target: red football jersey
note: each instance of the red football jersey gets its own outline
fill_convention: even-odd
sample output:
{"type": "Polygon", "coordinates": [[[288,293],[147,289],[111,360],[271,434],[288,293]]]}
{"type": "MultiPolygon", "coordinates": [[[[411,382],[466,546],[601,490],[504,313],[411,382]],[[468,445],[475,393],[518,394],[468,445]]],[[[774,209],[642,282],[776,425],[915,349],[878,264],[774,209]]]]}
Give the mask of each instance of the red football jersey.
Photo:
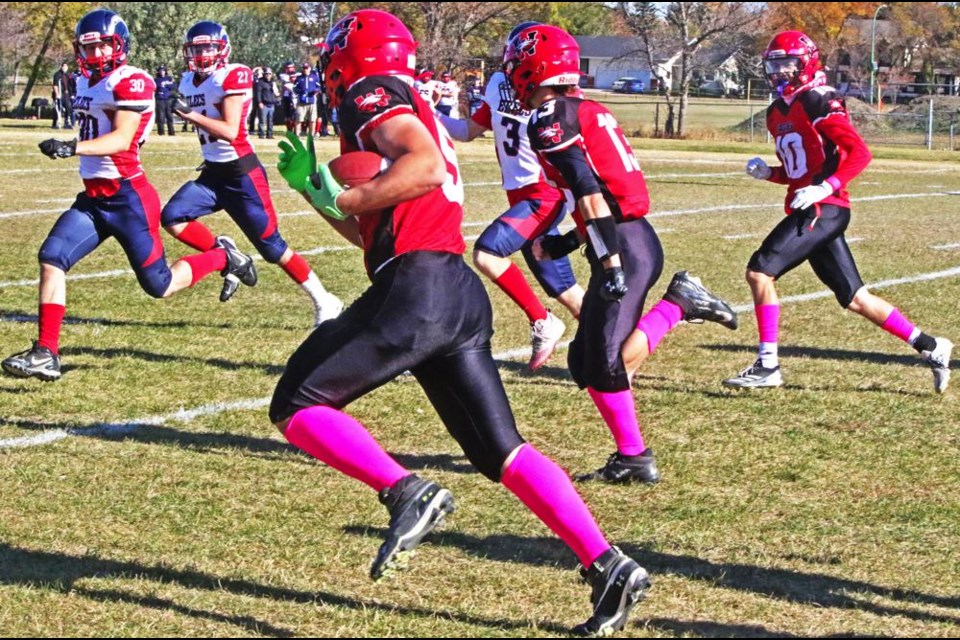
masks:
{"type": "Polygon", "coordinates": [[[359,150],[379,152],[372,138],[372,132],[392,117],[402,114],[413,114],[426,126],[444,157],[448,175],[444,184],[423,196],[400,203],[382,212],[358,216],[368,274],[372,275],[393,258],[409,251],[433,251],[462,254],[466,249],[461,230],[464,193],[453,142],[429,105],[401,79],[393,76],[370,76],[354,84],[343,97],[340,105],[341,153],[359,150]]]}
{"type": "MultiPolygon", "coordinates": [[[[537,152],[547,178],[561,188],[571,189],[557,168],[550,164],[550,154],[576,145],[582,150],[613,216],[619,221],[637,219],[648,213],[650,202],[642,171],[615,117],[603,106],[595,102],[573,97],[560,97],[543,104],[535,111],[528,126],[528,134],[532,148],[537,152]]],[[[581,225],[580,214],[577,210],[573,215],[581,225]]]]}
{"type": "Polygon", "coordinates": [[[783,165],[772,168],[771,181],[788,185],[785,207],[788,214],[795,191],[803,187],[828,182],[835,188],[835,192],[821,203],[849,207],[849,196],[846,185],[865,168],[871,159],[870,152],[849,119],[843,98],[832,87],[822,86],[805,91],[789,104],[782,98],[772,103],[767,112],[767,127],[776,144],[776,152],[783,165]]]}

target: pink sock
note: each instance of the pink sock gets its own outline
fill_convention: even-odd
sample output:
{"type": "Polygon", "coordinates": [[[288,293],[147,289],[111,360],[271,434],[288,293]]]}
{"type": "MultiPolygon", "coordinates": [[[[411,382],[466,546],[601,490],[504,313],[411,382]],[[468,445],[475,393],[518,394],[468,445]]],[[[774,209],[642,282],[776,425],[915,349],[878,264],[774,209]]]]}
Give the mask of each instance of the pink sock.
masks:
{"type": "Polygon", "coordinates": [[[545,524],[566,543],[576,555],[583,566],[587,567],[610,547],[585,503],[574,488],[566,472],[530,444],[524,444],[502,475],[501,482],[512,492],[545,524]]]}
{"type": "Polygon", "coordinates": [[[587,390],[613,435],[619,452],[626,456],[640,455],[646,448],[637,420],[634,400],[630,389],[618,392],[600,392],[588,386],[587,390]]]}
{"type": "Polygon", "coordinates": [[[756,305],[755,310],[758,324],[759,340],[762,343],[778,343],[780,308],[779,304],[772,305],[756,305]]]}
{"type": "Polygon", "coordinates": [[[682,320],[683,316],[682,308],[675,304],[666,300],[661,300],[642,317],[636,327],[646,335],[648,341],[649,353],[652,354],[664,336],[682,320]]]}
{"type": "Polygon", "coordinates": [[[902,314],[899,309],[895,308],[893,310],[881,326],[882,329],[908,343],[915,329],[915,325],[910,322],[902,314]]]}
{"type": "Polygon", "coordinates": [[[290,421],[284,435],[289,442],[315,458],[341,472],[366,484],[378,492],[390,486],[410,474],[386,453],[367,430],[351,416],[326,406],[316,406],[299,410],[290,421]]]}

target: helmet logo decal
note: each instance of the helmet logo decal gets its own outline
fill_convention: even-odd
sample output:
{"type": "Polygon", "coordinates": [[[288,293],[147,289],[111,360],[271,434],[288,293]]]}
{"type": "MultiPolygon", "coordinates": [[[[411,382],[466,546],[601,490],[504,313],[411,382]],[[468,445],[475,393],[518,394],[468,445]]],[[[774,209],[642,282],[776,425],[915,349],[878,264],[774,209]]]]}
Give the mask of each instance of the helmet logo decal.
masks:
{"type": "Polygon", "coordinates": [[[536,54],[536,46],[540,40],[539,33],[538,31],[530,31],[517,42],[517,59],[521,61],[536,54]]]}
{"type": "Polygon", "coordinates": [[[348,36],[355,30],[355,25],[357,18],[354,16],[348,16],[339,22],[328,37],[327,44],[331,53],[335,51],[344,49],[347,45],[348,36]]]}

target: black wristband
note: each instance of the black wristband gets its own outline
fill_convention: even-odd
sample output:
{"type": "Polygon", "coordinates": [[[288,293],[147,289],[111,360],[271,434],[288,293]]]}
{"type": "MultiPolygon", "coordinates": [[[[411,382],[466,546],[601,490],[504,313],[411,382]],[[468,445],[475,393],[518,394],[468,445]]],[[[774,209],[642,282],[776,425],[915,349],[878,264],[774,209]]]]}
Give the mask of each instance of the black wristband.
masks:
{"type": "Polygon", "coordinates": [[[607,216],[586,221],[587,236],[591,246],[600,261],[604,261],[613,256],[619,254],[620,250],[617,232],[617,221],[611,216],[607,216]]]}

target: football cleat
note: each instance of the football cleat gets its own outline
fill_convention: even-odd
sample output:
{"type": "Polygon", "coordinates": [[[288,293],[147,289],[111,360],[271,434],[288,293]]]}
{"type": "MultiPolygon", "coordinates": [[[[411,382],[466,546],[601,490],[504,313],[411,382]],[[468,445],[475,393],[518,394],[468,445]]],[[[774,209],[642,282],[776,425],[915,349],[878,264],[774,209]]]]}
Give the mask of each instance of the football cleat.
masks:
{"type": "Polygon", "coordinates": [[[226,302],[233,296],[238,288],[238,282],[251,287],[257,284],[258,279],[255,265],[251,257],[239,251],[234,241],[226,236],[217,236],[215,246],[222,249],[226,252],[227,264],[221,272],[225,280],[220,295],[220,302],[226,302]]]}
{"type": "Polygon", "coordinates": [[[340,315],[344,307],[343,302],[334,295],[328,292],[324,292],[320,297],[320,301],[315,301],[315,327],[328,320],[335,318],[340,315]]]}
{"type": "Polygon", "coordinates": [[[454,500],[450,492],[435,483],[412,474],[397,482],[393,487],[383,489],[379,495],[380,502],[386,506],[391,516],[385,540],[381,546],[371,567],[370,573],[372,580],[378,580],[396,570],[404,569],[413,551],[427,535],[442,523],[445,516],[455,510],[454,500]]]}
{"type": "Polygon", "coordinates": [[[598,558],[589,568],[581,569],[581,576],[592,587],[591,598],[593,613],[587,621],[573,628],[574,635],[588,637],[604,637],[622,629],[625,625],[630,612],[634,605],[645,597],[645,592],[650,586],[649,576],[646,570],[616,547],[611,547],[598,558]]]}
{"type": "Polygon", "coordinates": [[[923,351],[921,354],[922,359],[930,366],[933,372],[935,390],[939,393],[943,393],[947,389],[950,378],[950,362],[953,346],[952,342],[944,338],[935,338],[936,345],[933,351],[923,351]]]}
{"type": "Polygon", "coordinates": [[[565,324],[556,316],[548,311],[546,318],[531,323],[531,343],[532,353],[528,364],[529,370],[537,370],[547,362],[555,350],[565,331],[565,324]]]}
{"type": "Polygon", "coordinates": [[[610,455],[605,465],[595,471],[577,476],[577,481],[586,481],[597,480],[612,483],[624,483],[635,481],[652,484],[658,482],[661,477],[651,448],[647,448],[640,455],[632,456],[626,456],[617,451],[610,455]]]}
{"type": "Polygon", "coordinates": [[[2,361],[2,369],[13,376],[24,378],[34,377],[46,382],[58,380],[61,376],[60,358],[48,348],[40,345],[37,341],[34,341],[31,348],[22,352],[13,355],[2,361]]]}
{"type": "Polygon", "coordinates": [[[779,365],[772,368],[767,368],[762,366],[761,360],[758,359],[749,367],[743,370],[735,377],[723,380],[722,384],[727,387],[734,388],[773,388],[783,386],[783,381],[779,365]]]}
{"type": "Polygon", "coordinates": [[[736,312],[724,301],[705,288],[699,278],[690,276],[687,271],[680,271],[675,274],[663,298],[681,307],[684,313],[683,320],[693,323],[701,323],[705,321],[715,322],[733,330],[737,329],[738,321],[736,312]]]}

